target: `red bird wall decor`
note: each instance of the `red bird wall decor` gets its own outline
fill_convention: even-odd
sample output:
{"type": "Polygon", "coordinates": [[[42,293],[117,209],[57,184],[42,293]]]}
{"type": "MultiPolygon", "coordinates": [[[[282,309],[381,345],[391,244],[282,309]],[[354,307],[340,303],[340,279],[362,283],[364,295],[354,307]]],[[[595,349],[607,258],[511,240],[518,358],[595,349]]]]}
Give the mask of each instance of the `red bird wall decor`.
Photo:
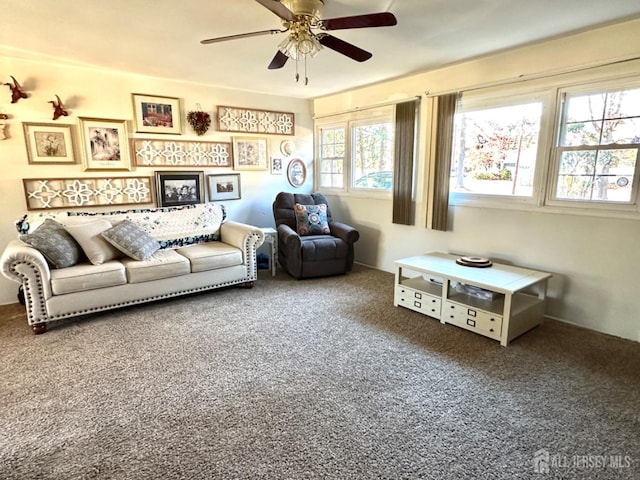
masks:
{"type": "Polygon", "coordinates": [[[53,120],[57,120],[61,116],[65,116],[69,115],[58,95],[55,95],[57,102],[55,101],[50,101],[47,103],[51,103],[53,107],[54,112],[53,115],[53,120]]]}
{"type": "Polygon", "coordinates": [[[19,99],[23,98],[27,98],[28,95],[24,92],[22,88],[16,79],[12,76],[10,76],[13,81],[13,84],[9,83],[4,83],[9,87],[11,91],[11,103],[16,103],[19,99]]]}

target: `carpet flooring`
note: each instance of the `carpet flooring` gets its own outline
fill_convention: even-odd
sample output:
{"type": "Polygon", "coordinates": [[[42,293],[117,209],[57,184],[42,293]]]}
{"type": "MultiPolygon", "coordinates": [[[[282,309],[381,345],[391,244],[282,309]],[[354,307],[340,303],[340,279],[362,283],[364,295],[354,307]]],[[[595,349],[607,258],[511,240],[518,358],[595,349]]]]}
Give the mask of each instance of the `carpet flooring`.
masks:
{"type": "Polygon", "coordinates": [[[262,270],[253,290],[231,288],[58,322],[45,335],[32,335],[19,305],[0,307],[0,479],[168,479],[544,479],[549,478],[640,479],[640,344],[548,320],[503,348],[497,342],[393,305],[393,275],[358,265],[351,274],[297,282],[280,271],[275,278],[262,270]]]}

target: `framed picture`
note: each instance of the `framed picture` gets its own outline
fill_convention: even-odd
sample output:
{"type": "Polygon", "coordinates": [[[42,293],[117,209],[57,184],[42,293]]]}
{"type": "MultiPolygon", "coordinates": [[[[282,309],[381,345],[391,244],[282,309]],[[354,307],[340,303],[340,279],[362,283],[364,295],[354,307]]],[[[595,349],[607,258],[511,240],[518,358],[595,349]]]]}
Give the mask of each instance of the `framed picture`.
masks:
{"type": "Polygon", "coordinates": [[[125,120],[86,118],[81,117],[79,121],[84,155],[84,171],[92,170],[96,171],[105,170],[131,170],[131,165],[126,124],[125,120]]]}
{"type": "Polygon", "coordinates": [[[287,178],[289,182],[293,187],[297,188],[303,185],[306,180],[307,173],[305,163],[300,159],[293,159],[289,164],[287,168],[287,178]]]}
{"type": "Polygon", "coordinates": [[[234,170],[268,170],[267,151],[267,140],[262,138],[244,137],[233,137],[234,170]]]}
{"type": "Polygon", "coordinates": [[[24,122],[23,126],[29,164],[76,164],[74,129],[73,125],[42,123],[30,123],[24,122]]]}
{"type": "Polygon", "coordinates": [[[171,97],[143,95],[134,93],[132,96],[134,112],[135,126],[136,132],[141,133],[182,134],[180,103],[180,99],[171,97]]]}
{"type": "Polygon", "coordinates": [[[208,181],[209,201],[237,200],[241,198],[241,191],[240,176],[239,172],[234,174],[213,174],[207,176],[208,181]]]}
{"type": "Polygon", "coordinates": [[[276,175],[281,175],[282,173],[282,159],[280,158],[272,157],[271,160],[270,164],[270,168],[271,174],[276,175]]]}
{"type": "Polygon", "coordinates": [[[184,205],[204,203],[204,175],[202,171],[183,172],[163,171],[156,171],[155,173],[157,202],[159,207],[184,205]]]}

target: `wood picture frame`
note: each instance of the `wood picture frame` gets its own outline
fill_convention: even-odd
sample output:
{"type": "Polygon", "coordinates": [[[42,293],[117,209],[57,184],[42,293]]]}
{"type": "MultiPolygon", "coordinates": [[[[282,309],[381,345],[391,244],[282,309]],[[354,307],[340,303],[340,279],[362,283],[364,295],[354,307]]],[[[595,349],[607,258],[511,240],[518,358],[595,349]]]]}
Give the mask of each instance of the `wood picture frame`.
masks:
{"type": "Polygon", "coordinates": [[[233,137],[233,148],[234,170],[268,170],[268,155],[267,157],[268,147],[266,138],[252,137],[233,137]]]}
{"type": "Polygon", "coordinates": [[[134,113],[135,133],[182,134],[182,116],[179,98],[162,96],[133,93],[132,98],[134,113]]]}
{"type": "Polygon", "coordinates": [[[131,170],[131,161],[127,136],[126,120],[90,118],[79,117],[80,129],[83,147],[84,171],[118,171],[131,170]]]}
{"type": "Polygon", "coordinates": [[[229,174],[212,174],[207,176],[208,189],[209,195],[209,201],[237,200],[241,199],[241,188],[240,173],[231,173],[229,174]]]}
{"type": "Polygon", "coordinates": [[[158,207],[161,207],[198,204],[204,202],[204,173],[201,171],[179,172],[181,171],[155,171],[156,197],[158,207]]]}
{"type": "Polygon", "coordinates": [[[77,163],[75,134],[73,125],[67,124],[37,123],[23,122],[23,127],[28,159],[28,164],[73,164],[77,163]]]}

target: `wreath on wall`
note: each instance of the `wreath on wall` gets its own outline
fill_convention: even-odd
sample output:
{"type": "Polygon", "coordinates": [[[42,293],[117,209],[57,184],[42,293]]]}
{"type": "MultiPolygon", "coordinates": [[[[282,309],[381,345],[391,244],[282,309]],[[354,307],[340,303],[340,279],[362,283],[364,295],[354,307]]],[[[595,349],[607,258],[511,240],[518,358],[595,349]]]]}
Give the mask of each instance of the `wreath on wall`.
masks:
{"type": "Polygon", "coordinates": [[[209,129],[211,122],[210,115],[206,112],[201,110],[199,103],[197,106],[197,110],[189,111],[187,115],[187,120],[190,125],[196,133],[199,136],[203,135],[209,129]]]}

